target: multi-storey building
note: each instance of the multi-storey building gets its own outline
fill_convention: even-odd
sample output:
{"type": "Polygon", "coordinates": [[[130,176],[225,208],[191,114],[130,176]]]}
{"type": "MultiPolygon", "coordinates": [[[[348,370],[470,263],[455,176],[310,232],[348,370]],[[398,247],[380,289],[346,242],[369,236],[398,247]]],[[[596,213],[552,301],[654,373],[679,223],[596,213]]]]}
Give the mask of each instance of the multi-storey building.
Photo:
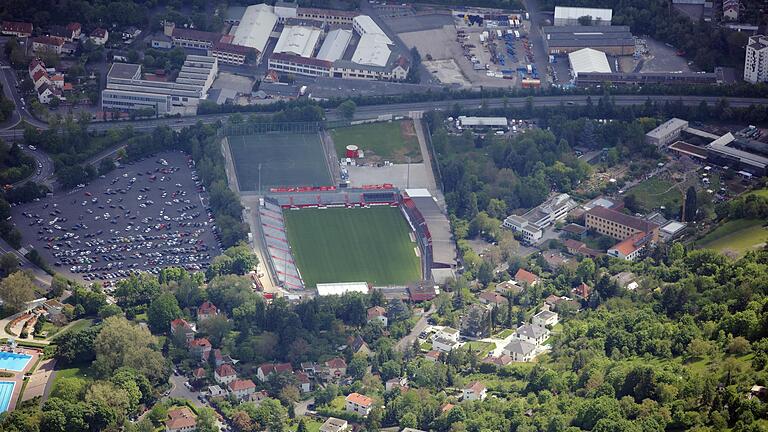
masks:
{"type": "Polygon", "coordinates": [[[586,227],[599,233],[613,238],[622,241],[637,233],[645,232],[649,235],[652,241],[656,241],[658,237],[659,226],[652,222],[599,206],[595,206],[586,213],[586,227]]]}
{"type": "Polygon", "coordinates": [[[768,36],[764,35],[756,35],[749,38],[746,48],[746,53],[744,71],[744,77],[745,81],[755,84],[761,82],[768,82],[768,36]]]}

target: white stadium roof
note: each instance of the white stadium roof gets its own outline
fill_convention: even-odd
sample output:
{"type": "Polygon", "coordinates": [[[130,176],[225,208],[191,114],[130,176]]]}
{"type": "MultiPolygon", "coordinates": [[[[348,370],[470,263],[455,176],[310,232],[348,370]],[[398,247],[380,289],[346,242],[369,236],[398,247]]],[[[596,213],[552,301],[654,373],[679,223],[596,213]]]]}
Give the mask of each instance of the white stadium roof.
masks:
{"type": "Polygon", "coordinates": [[[605,53],[591,48],[585,48],[568,54],[572,70],[577,77],[579,73],[586,72],[601,72],[610,73],[611,69],[605,53]]]}
{"type": "Polygon", "coordinates": [[[344,283],[320,283],[316,284],[317,291],[319,296],[336,295],[342,295],[351,292],[357,292],[367,294],[369,290],[367,282],[346,282],[344,283]]]}
{"type": "Polygon", "coordinates": [[[386,44],[393,44],[393,42],[387,37],[385,33],[373,20],[370,16],[366,15],[360,15],[353,18],[353,24],[362,31],[359,32],[361,36],[368,34],[372,35],[377,34],[383,36],[386,40],[386,44]]]}
{"type": "Polygon", "coordinates": [[[273,11],[273,7],[265,4],[259,4],[247,7],[234,35],[233,44],[257,49],[260,52],[264,52],[266,46],[269,38],[278,20],[277,16],[273,11]]]}
{"type": "Polygon", "coordinates": [[[554,16],[555,20],[562,19],[570,20],[577,19],[583,16],[591,16],[594,20],[599,19],[608,22],[612,20],[612,9],[589,8],[579,7],[572,7],[556,6],[554,16]]]}
{"type": "Polygon", "coordinates": [[[321,34],[321,30],[315,27],[299,26],[286,26],[280,36],[274,49],[274,53],[281,53],[292,54],[307,58],[311,57],[318,42],[321,34]]]}
{"type": "Polygon", "coordinates": [[[326,37],[316,57],[321,60],[333,62],[342,58],[352,38],[352,31],[345,29],[337,29],[329,32],[326,37]]]}
{"type": "Polygon", "coordinates": [[[363,65],[385,67],[391,53],[391,51],[388,45],[391,41],[386,36],[378,34],[364,34],[361,37],[357,47],[352,57],[351,62],[363,65]]]}

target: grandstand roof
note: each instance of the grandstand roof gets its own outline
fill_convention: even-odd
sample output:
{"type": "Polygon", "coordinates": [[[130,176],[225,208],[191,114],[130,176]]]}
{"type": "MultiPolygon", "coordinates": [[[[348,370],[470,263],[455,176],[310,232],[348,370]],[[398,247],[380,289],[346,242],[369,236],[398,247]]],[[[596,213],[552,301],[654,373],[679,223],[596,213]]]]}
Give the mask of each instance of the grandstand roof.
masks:
{"type": "Polygon", "coordinates": [[[383,67],[387,64],[391,51],[388,45],[391,41],[386,36],[379,34],[364,34],[361,37],[357,47],[352,57],[352,62],[358,64],[383,67]]]}
{"type": "Polygon", "coordinates": [[[432,262],[438,266],[446,266],[451,267],[456,265],[456,259],[457,253],[455,243],[453,240],[449,221],[447,217],[442,211],[429,191],[425,189],[406,189],[405,193],[414,203],[414,204],[426,221],[429,232],[431,236],[432,250],[432,262]]]}
{"type": "Polygon", "coordinates": [[[611,72],[611,69],[605,53],[591,48],[585,48],[568,54],[572,70],[577,77],[579,73],[586,72],[611,72]]]}
{"type": "Polygon", "coordinates": [[[241,19],[236,31],[233,43],[236,45],[241,45],[256,49],[263,53],[271,33],[277,23],[278,17],[273,11],[273,7],[265,4],[259,4],[247,7],[245,12],[241,19]]]}
{"type": "Polygon", "coordinates": [[[329,32],[326,37],[316,57],[321,60],[330,61],[335,61],[342,58],[352,38],[352,31],[345,29],[337,29],[329,32]]]}
{"type": "Polygon", "coordinates": [[[351,292],[357,292],[367,294],[369,290],[367,282],[346,282],[344,283],[320,283],[316,284],[317,290],[319,296],[336,295],[342,295],[351,292]]]}
{"type": "Polygon", "coordinates": [[[279,38],[274,50],[275,53],[283,53],[294,54],[303,57],[311,57],[318,42],[321,34],[321,30],[317,28],[305,26],[285,26],[279,38]]]}

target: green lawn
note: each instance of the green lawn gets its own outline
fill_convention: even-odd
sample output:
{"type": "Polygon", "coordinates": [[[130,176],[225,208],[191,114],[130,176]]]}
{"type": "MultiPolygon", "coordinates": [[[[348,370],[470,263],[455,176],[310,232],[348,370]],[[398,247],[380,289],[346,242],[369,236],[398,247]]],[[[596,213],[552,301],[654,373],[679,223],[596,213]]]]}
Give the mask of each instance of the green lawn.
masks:
{"type": "Polygon", "coordinates": [[[55,371],[55,377],[51,389],[55,391],[58,381],[65,378],[81,378],[90,381],[95,375],[95,373],[91,371],[89,367],[85,366],[81,367],[72,367],[63,369],[59,369],[55,371]]]}
{"type": "MultiPolygon", "coordinates": [[[[305,421],[305,425],[307,428],[308,432],[319,432],[321,426],[322,426],[323,422],[313,419],[309,417],[304,417],[305,421]]],[[[290,431],[296,431],[296,430],[298,426],[298,421],[296,421],[296,426],[291,427],[290,431]]]]}
{"type": "Polygon", "coordinates": [[[398,209],[390,207],[348,209],[342,208],[290,210],[284,212],[286,231],[293,255],[306,286],[312,288],[318,283],[347,282],[367,282],[380,286],[384,285],[405,284],[421,279],[420,259],[416,254],[417,244],[410,241],[410,228],[398,209]]]}
{"type": "Polygon", "coordinates": [[[504,339],[514,333],[514,330],[512,329],[506,329],[498,333],[493,336],[494,338],[503,339],[504,339]]]}
{"type": "Polygon", "coordinates": [[[344,411],[345,407],[345,402],[346,404],[345,396],[338,396],[332,400],[328,406],[334,410],[344,411]]]}
{"type": "Polygon", "coordinates": [[[639,204],[646,210],[656,209],[662,206],[671,209],[676,210],[680,208],[682,201],[681,193],[677,188],[667,191],[674,183],[654,177],[641,183],[629,191],[629,194],[635,195],[639,204]]]}
{"type": "Polygon", "coordinates": [[[413,123],[410,119],[400,121],[384,122],[358,125],[330,130],[337,153],[341,157],[345,157],[345,150],[347,145],[357,145],[364,153],[366,159],[371,158],[391,161],[397,163],[406,163],[409,156],[412,163],[421,162],[422,160],[417,138],[414,131],[413,123]]]}
{"type": "Polygon", "coordinates": [[[483,358],[487,356],[489,352],[496,348],[496,344],[489,342],[474,341],[470,341],[465,344],[464,349],[465,347],[468,351],[471,347],[472,351],[479,352],[478,358],[483,358]]]}
{"type": "Polygon", "coordinates": [[[748,251],[758,249],[768,241],[768,230],[763,227],[765,221],[757,219],[740,219],[727,222],[705,236],[696,243],[698,247],[714,249],[722,252],[727,251],[732,251],[741,256],[748,251]]]}
{"type": "Polygon", "coordinates": [[[59,330],[52,338],[54,339],[64,334],[72,332],[76,332],[90,327],[94,324],[94,320],[88,319],[82,319],[72,323],[68,327],[59,329],[59,330]]]}
{"type": "Polygon", "coordinates": [[[760,190],[755,190],[749,193],[749,195],[755,195],[763,197],[768,198],[768,189],[758,189],[760,190]]]}

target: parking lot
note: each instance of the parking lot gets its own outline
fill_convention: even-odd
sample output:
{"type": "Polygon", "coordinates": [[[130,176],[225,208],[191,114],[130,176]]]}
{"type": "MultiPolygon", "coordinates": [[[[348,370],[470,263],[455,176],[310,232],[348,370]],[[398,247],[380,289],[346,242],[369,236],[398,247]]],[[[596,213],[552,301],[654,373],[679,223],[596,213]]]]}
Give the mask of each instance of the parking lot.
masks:
{"type": "Polygon", "coordinates": [[[23,236],[23,242],[26,247],[34,247],[55,270],[72,278],[87,281],[103,281],[108,287],[113,282],[139,271],[157,273],[164,267],[182,267],[192,271],[205,269],[213,257],[221,253],[221,246],[204,189],[198,178],[191,158],[180,152],[167,152],[122,166],[88,184],[65,193],[56,194],[12,209],[12,217],[23,236]]]}

